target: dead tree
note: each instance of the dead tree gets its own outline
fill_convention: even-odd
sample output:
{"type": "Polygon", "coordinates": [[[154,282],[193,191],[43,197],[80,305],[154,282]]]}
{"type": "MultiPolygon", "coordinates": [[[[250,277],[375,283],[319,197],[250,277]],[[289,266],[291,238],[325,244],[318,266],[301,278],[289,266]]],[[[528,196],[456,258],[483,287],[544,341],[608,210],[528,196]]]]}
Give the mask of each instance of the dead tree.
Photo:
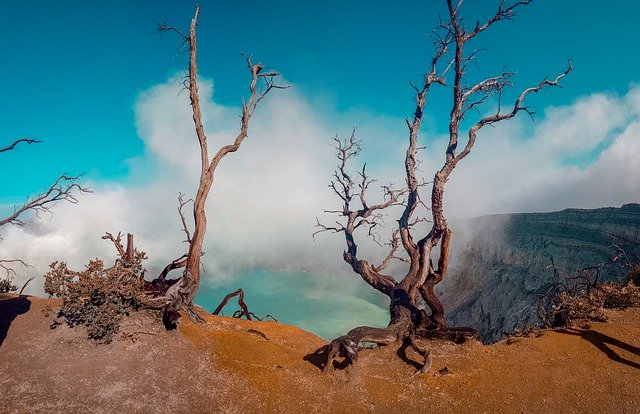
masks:
{"type": "MultiPolygon", "coordinates": [[[[59,201],[66,201],[74,204],[78,202],[76,195],[79,193],[86,193],[92,191],[88,188],[81,186],[78,182],[82,175],[72,176],[63,174],[58,177],[50,187],[41,193],[33,197],[27,199],[24,203],[15,206],[13,212],[6,217],[0,219],[0,227],[7,225],[13,225],[21,227],[25,225],[24,216],[30,212],[38,216],[44,213],[51,214],[51,207],[59,201]]],[[[10,281],[16,274],[15,270],[12,265],[18,264],[24,267],[30,267],[27,263],[19,259],[6,259],[0,261],[0,268],[6,272],[6,280],[10,281]]],[[[40,143],[41,141],[28,138],[21,138],[4,147],[0,147],[0,153],[16,150],[21,143],[32,144],[40,143]]],[[[20,292],[22,292],[31,279],[24,284],[20,292]]]]}
{"type": "Polygon", "coordinates": [[[180,198],[180,215],[189,246],[187,255],[173,261],[153,283],[168,287],[156,301],[165,305],[165,321],[173,325],[179,318],[179,310],[186,309],[192,317],[198,319],[197,315],[191,311],[191,304],[196,295],[200,283],[201,271],[200,263],[207,224],[207,218],[205,214],[205,204],[215,178],[215,172],[222,159],[229,154],[237,151],[248,134],[250,121],[258,106],[272,89],[286,88],[274,82],[280,73],[266,70],[262,63],[253,63],[251,57],[244,55],[251,78],[249,87],[250,95],[248,101],[243,101],[240,126],[240,130],[233,142],[219,148],[211,158],[203,124],[198,88],[196,56],[197,52],[196,31],[200,10],[199,4],[192,19],[188,34],[184,34],[177,28],[163,24],[159,26],[159,32],[176,32],[189,48],[189,69],[186,84],[189,93],[195,130],[200,149],[201,172],[198,189],[193,202],[193,210],[194,228],[192,233],[188,230],[182,212],[183,202],[180,198]],[[167,271],[182,267],[186,267],[180,279],[168,286],[158,282],[166,279],[167,271]]]}
{"type": "Polygon", "coordinates": [[[403,341],[425,356],[424,373],[430,364],[430,357],[421,338],[441,338],[459,341],[478,336],[473,328],[450,326],[445,319],[444,308],[433,289],[446,277],[452,233],[447,223],[443,205],[446,184],[458,163],[468,156],[476,142],[478,132],[484,128],[512,118],[520,112],[533,114],[525,104],[525,97],[546,88],[558,86],[560,80],[572,70],[571,65],[560,75],[552,79],[545,78],[535,86],[524,89],[507,109],[502,101],[503,93],[511,84],[513,73],[504,72],[496,76],[488,77],[472,86],[467,85],[467,67],[476,57],[478,51],[468,52],[464,49],[470,41],[496,23],[513,18],[515,9],[532,1],[519,1],[507,6],[503,0],[494,15],[483,23],[479,22],[469,29],[464,25],[460,10],[463,1],[446,0],[449,18],[433,30],[435,52],[420,87],[414,86],[416,106],[411,119],[406,119],[409,135],[405,159],[406,187],[401,190],[383,187],[385,202],[372,205],[367,202],[367,190],[372,181],[367,175],[364,166],[356,178],[347,171],[347,165],[359,152],[360,146],[353,133],[347,140],[336,139],[337,169],[330,187],[342,203],[342,209],[325,211],[343,217],[333,227],[318,222],[316,234],[327,231],[344,234],[346,244],[343,260],[373,288],[390,298],[390,322],[387,328],[357,327],[318,350],[325,358],[324,369],[332,368],[334,358],[344,356],[348,363],[355,360],[360,342],[370,342],[384,345],[403,341]],[[430,205],[431,225],[429,231],[417,238],[414,234],[419,219],[415,211],[421,203],[419,191],[423,187],[417,173],[419,143],[418,138],[430,88],[436,85],[451,85],[452,105],[449,121],[449,139],[442,166],[435,174],[431,183],[430,205]],[[356,233],[360,227],[372,234],[372,229],[381,225],[380,217],[383,211],[395,205],[403,206],[389,244],[390,250],[379,266],[359,257],[356,233]],[[383,272],[392,260],[399,257],[408,263],[408,271],[399,281],[383,272]],[[470,120],[491,96],[498,102],[496,111],[470,120]],[[462,120],[470,126],[466,132],[466,142],[460,142],[462,120]],[[433,263],[432,254],[439,246],[439,257],[437,265],[433,263]],[[399,256],[400,247],[405,252],[399,256]]]}

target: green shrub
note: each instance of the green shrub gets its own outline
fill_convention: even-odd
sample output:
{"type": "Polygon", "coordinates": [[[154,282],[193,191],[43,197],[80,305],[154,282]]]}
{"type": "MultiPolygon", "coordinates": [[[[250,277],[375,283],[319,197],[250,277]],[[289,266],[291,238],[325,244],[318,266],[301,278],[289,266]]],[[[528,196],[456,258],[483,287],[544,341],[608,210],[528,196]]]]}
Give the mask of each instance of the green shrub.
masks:
{"type": "Polygon", "coordinates": [[[105,270],[103,261],[98,259],[91,260],[83,271],[69,270],[65,262],[55,262],[50,265],[51,270],[45,275],[44,291],[51,296],[62,298],[62,304],[57,316],[64,318],[69,326],[84,325],[90,338],[100,343],[109,343],[118,331],[122,318],[130,313],[139,309],[144,298],[143,287],[143,273],[142,260],[146,259],[145,253],[136,250],[130,264],[119,258],[113,266],[105,270]]]}

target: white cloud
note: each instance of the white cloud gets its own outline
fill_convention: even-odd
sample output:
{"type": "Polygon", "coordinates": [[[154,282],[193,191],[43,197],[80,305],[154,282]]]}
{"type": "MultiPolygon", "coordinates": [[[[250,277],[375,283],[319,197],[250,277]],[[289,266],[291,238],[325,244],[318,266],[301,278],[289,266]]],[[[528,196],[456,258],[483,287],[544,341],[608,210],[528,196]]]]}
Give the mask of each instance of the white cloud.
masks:
{"type": "MultiPolygon", "coordinates": [[[[348,134],[352,123],[358,125],[369,154],[378,159],[371,171],[383,182],[403,183],[402,148],[398,144],[407,133],[402,120],[357,112],[323,118],[293,88],[271,94],[252,120],[250,134],[240,150],[221,161],[207,205],[208,225],[204,262],[210,279],[220,280],[239,269],[258,267],[294,268],[324,273],[351,274],[340,258],[344,243],[339,235],[321,235],[315,243],[310,240],[316,216],[338,204],[326,186],[335,165],[330,144],[335,133],[348,134]]],[[[640,86],[621,97],[599,92],[580,99],[570,106],[548,108],[534,127],[524,128],[530,120],[524,116],[495,128],[484,129],[472,154],[455,169],[446,192],[446,206],[449,217],[516,211],[546,211],[572,207],[596,207],[638,201],[640,187],[640,86]],[[605,148],[590,162],[573,165],[575,157],[585,157],[598,148],[605,148]]],[[[57,205],[55,217],[34,221],[25,228],[3,228],[0,257],[19,257],[35,265],[34,274],[43,274],[51,260],[67,260],[72,267],[79,267],[92,257],[113,258],[113,247],[99,237],[106,231],[134,232],[136,244],[149,253],[149,271],[154,272],[185,251],[176,211],[178,191],[193,196],[199,172],[199,152],[193,130],[188,95],[176,77],[141,94],[136,107],[136,125],[145,145],[145,156],[131,162],[143,164],[152,160],[157,164],[158,176],[146,184],[90,183],[95,193],[81,198],[79,205],[57,205]]],[[[233,140],[239,124],[239,108],[226,107],[213,102],[213,83],[203,79],[200,90],[211,151],[233,140]]],[[[427,142],[422,168],[428,181],[442,160],[445,141],[442,137],[427,142]]],[[[363,243],[363,252],[372,250],[371,244],[363,243]]],[[[41,288],[34,284],[31,293],[39,293],[41,288]]]]}
{"type": "MultiPolygon", "coordinates": [[[[640,200],[640,134],[638,130],[640,119],[640,87],[634,87],[624,97],[600,93],[581,98],[571,105],[547,108],[541,120],[536,121],[527,135],[525,126],[532,121],[524,115],[493,128],[483,129],[471,154],[453,172],[447,191],[446,208],[450,216],[474,216],[497,213],[558,210],[571,207],[590,208],[619,205],[640,200]]],[[[440,138],[428,151],[425,170],[432,171],[441,163],[445,140],[440,138]]]]}
{"type": "Polygon", "coordinates": [[[604,94],[594,94],[579,99],[569,106],[551,108],[545,111],[544,120],[536,129],[531,143],[541,155],[556,159],[565,156],[575,156],[592,150],[598,145],[608,138],[612,131],[626,121],[627,117],[624,100],[616,97],[604,94]]]}
{"type": "MultiPolygon", "coordinates": [[[[253,117],[249,135],[238,152],[228,155],[221,163],[216,173],[215,182],[207,203],[208,228],[203,261],[209,277],[221,280],[237,269],[256,267],[289,267],[313,270],[341,268],[342,243],[334,238],[325,238],[314,243],[311,238],[316,217],[332,201],[326,185],[333,163],[332,152],[329,143],[334,131],[327,131],[302,99],[292,90],[271,94],[253,117]]],[[[177,193],[181,191],[192,197],[196,190],[199,173],[199,150],[193,127],[187,93],[179,93],[181,85],[176,77],[141,94],[136,106],[137,128],[145,144],[146,158],[157,160],[159,175],[151,184],[126,186],[104,183],[89,183],[95,193],[83,197],[78,205],[56,205],[54,217],[34,221],[25,228],[3,228],[3,240],[0,245],[0,257],[19,257],[35,266],[34,273],[43,274],[48,263],[54,260],[67,260],[72,267],[79,267],[92,257],[110,258],[114,256],[113,246],[99,238],[106,232],[130,232],[135,235],[136,245],[148,253],[150,271],[157,271],[186,250],[177,213],[177,193]]],[[[239,124],[239,109],[220,106],[212,101],[213,83],[205,80],[200,87],[210,152],[234,140],[239,124]]]]}

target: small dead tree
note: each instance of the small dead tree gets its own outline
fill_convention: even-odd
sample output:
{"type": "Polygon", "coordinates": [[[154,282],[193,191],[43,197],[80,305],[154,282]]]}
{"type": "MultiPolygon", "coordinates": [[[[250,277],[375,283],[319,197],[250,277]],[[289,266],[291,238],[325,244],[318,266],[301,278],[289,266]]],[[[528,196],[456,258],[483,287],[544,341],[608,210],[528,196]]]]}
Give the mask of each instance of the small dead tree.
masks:
{"type": "MultiPolygon", "coordinates": [[[[51,214],[51,207],[59,201],[66,201],[74,204],[78,202],[76,195],[79,193],[86,193],[92,191],[88,188],[82,187],[78,182],[82,175],[72,176],[63,174],[58,177],[50,187],[41,193],[33,197],[27,199],[24,203],[15,206],[13,212],[6,217],[0,219],[0,227],[7,225],[13,225],[22,227],[26,224],[24,216],[31,212],[38,216],[44,213],[51,214]]],[[[24,267],[30,267],[30,265],[19,259],[4,259],[0,261],[0,267],[6,274],[6,282],[3,284],[8,288],[12,288],[11,281],[17,274],[13,265],[20,265],[24,267]]],[[[30,144],[34,144],[41,143],[41,141],[27,138],[21,138],[4,147],[0,147],[0,153],[16,150],[21,143],[30,144]]],[[[21,293],[33,277],[25,283],[19,293],[21,293]]]]}
{"type": "MultiPolygon", "coordinates": [[[[203,123],[198,89],[197,68],[197,42],[196,31],[201,8],[197,5],[187,35],[178,29],[163,22],[158,29],[159,33],[176,32],[189,47],[189,69],[184,86],[189,92],[196,135],[199,144],[201,169],[198,189],[194,199],[185,199],[181,192],[178,197],[178,216],[189,247],[188,252],[167,264],[157,277],[149,281],[144,278],[146,272],[142,267],[142,261],[147,255],[135,248],[132,234],[127,234],[126,246],[122,244],[122,233],[114,237],[110,232],[101,238],[112,242],[118,254],[115,266],[105,269],[99,260],[90,262],[87,268],[91,271],[78,272],[67,269],[64,262],[52,264],[52,269],[45,277],[49,293],[63,298],[64,303],[69,303],[67,321],[74,325],[77,319],[96,330],[101,338],[106,331],[105,339],[110,340],[117,330],[121,316],[130,310],[147,309],[163,309],[163,322],[167,328],[174,329],[183,309],[193,320],[202,321],[191,307],[200,284],[201,270],[200,262],[207,222],[205,204],[214,181],[216,169],[223,158],[229,154],[237,151],[248,134],[250,121],[258,106],[271,90],[287,87],[274,83],[280,73],[266,70],[261,63],[253,63],[250,56],[243,55],[252,78],[249,85],[250,95],[248,101],[243,101],[239,132],[232,143],[222,146],[211,157],[203,123]],[[105,310],[105,317],[98,320],[85,317],[81,310],[77,312],[75,306],[86,302],[95,296],[112,298],[116,309],[105,310]],[[194,229],[190,230],[184,212],[191,203],[193,207],[194,229]],[[168,277],[171,271],[184,268],[182,276],[174,279],[168,277]],[[74,297],[69,299],[68,289],[58,289],[67,282],[73,287],[74,297]]],[[[255,316],[246,310],[244,314],[248,319],[255,316]]]]}
{"type": "Polygon", "coordinates": [[[249,87],[250,95],[248,101],[243,101],[240,126],[240,130],[233,142],[219,148],[211,158],[207,138],[202,121],[202,115],[198,90],[197,67],[196,59],[197,51],[196,32],[200,10],[199,4],[192,19],[188,34],[184,34],[175,27],[161,24],[158,29],[159,33],[176,32],[189,48],[189,69],[187,85],[192,109],[192,115],[200,150],[201,171],[198,189],[193,202],[193,210],[194,228],[192,233],[188,229],[181,209],[186,205],[181,196],[179,211],[189,247],[188,252],[168,265],[159,277],[150,283],[155,283],[155,293],[160,295],[157,302],[165,306],[165,321],[169,324],[175,324],[179,317],[178,310],[185,309],[195,320],[200,318],[190,309],[200,284],[201,270],[200,260],[203,253],[203,245],[207,224],[205,212],[205,204],[215,178],[215,172],[222,159],[229,154],[237,151],[248,134],[250,121],[257,108],[270,91],[287,87],[276,84],[275,80],[279,77],[279,73],[266,70],[262,63],[254,63],[250,56],[243,55],[251,76],[249,87]],[[182,277],[170,283],[166,283],[166,276],[169,270],[185,267],[182,277]],[[161,292],[164,286],[167,291],[161,292]]]}
{"type": "Polygon", "coordinates": [[[495,23],[513,18],[517,7],[529,4],[531,0],[519,1],[507,6],[503,0],[492,17],[483,23],[479,22],[469,29],[464,24],[460,12],[463,1],[446,0],[449,18],[433,30],[435,52],[420,87],[414,86],[416,105],[412,119],[405,119],[410,134],[405,158],[406,189],[393,189],[388,186],[383,187],[385,202],[378,204],[368,204],[366,191],[372,182],[363,167],[357,178],[347,171],[348,163],[360,152],[360,144],[353,134],[346,140],[336,139],[336,153],[339,165],[330,187],[343,204],[341,209],[324,211],[343,217],[335,226],[326,226],[318,221],[316,234],[326,231],[343,234],[346,242],[343,260],[373,288],[390,298],[390,322],[387,328],[357,327],[315,352],[324,356],[324,369],[332,368],[334,358],[341,356],[352,363],[357,357],[360,342],[369,342],[385,345],[401,341],[423,355],[425,360],[421,373],[429,368],[431,359],[422,338],[441,338],[460,341],[477,336],[477,331],[471,328],[450,326],[445,319],[444,308],[434,291],[435,286],[446,277],[452,233],[447,223],[443,204],[446,184],[455,168],[473,150],[479,130],[513,118],[520,112],[533,114],[525,104],[525,97],[546,88],[559,86],[559,81],[571,71],[571,65],[560,75],[552,79],[545,78],[535,86],[524,89],[506,111],[502,101],[503,93],[511,84],[512,72],[504,72],[497,76],[488,77],[472,86],[467,85],[467,66],[476,58],[477,50],[470,53],[465,50],[467,44],[495,23]],[[421,203],[419,191],[423,186],[418,177],[418,137],[430,87],[437,85],[452,85],[452,105],[449,121],[449,140],[442,165],[431,181],[430,208],[432,224],[428,232],[416,239],[414,230],[421,219],[416,216],[416,210],[421,203]],[[402,212],[392,233],[389,252],[379,265],[375,265],[359,256],[356,234],[359,228],[366,228],[371,236],[373,228],[381,226],[380,218],[382,211],[396,205],[403,205],[402,212]],[[382,273],[396,257],[408,262],[408,271],[399,281],[382,273]],[[481,115],[475,120],[469,120],[491,96],[497,98],[497,109],[488,115],[481,115]],[[466,132],[466,143],[460,142],[462,120],[471,125],[466,132]],[[438,265],[433,264],[432,254],[439,247],[438,265]],[[404,255],[398,253],[401,247],[404,255]]]}

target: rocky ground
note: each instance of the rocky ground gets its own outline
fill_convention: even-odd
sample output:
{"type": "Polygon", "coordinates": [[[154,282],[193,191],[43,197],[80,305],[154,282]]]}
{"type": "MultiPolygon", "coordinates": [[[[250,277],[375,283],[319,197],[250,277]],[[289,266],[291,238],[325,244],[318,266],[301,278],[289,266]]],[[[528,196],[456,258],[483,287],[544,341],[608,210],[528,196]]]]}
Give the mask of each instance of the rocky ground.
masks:
{"type": "MultiPolygon", "coordinates": [[[[534,325],[540,320],[536,312],[539,297],[558,282],[577,276],[580,269],[608,263],[623,251],[626,257],[620,257],[615,264],[605,264],[598,269],[598,280],[624,280],[626,273],[625,263],[627,259],[637,263],[640,259],[640,204],[632,203],[619,208],[579,209],[568,209],[556,212],[507,214],[486,216],[470,219],[452,220],[454,256],[447,276],[439,286],[450,323],[461,326],[472,326],[480,331],[485,342],[497,341],[517,328],[534,325]]],[[[584,274],[593,281],[597,277],[594,269],[584,274]]]]}
{"type": "Polygon", "coordinates": [[[608,312],[609,323],[595,323],[554,331],[543,331],[486,346],[474,341],[463,345],[440,342],[431,343],[434,361],[431,371],[422,375],[414,375],[422,359],[411,351],[403,352],[394,346],[363,350],[355,366],[329,372],[320,371],[312,352],[326,342],[314,335],[294,327],[271,322],[254,322],[208,315],[204,324],[196,325],[184,318],[177,331],[165,332],[149,315],[139,314],[127,321],[115,341],[107,345],[96,345],[86,340],[82,329],[63,326],[50,330],[52,315],[47,316],[47,306],[55,306],[55,302],[32,297],[4,295],[0,299],[0,412],[59,413],[90,412],[94,413],[235,412],[335,412],[541,413],[640,413],[640,308],[608,312]]]}

